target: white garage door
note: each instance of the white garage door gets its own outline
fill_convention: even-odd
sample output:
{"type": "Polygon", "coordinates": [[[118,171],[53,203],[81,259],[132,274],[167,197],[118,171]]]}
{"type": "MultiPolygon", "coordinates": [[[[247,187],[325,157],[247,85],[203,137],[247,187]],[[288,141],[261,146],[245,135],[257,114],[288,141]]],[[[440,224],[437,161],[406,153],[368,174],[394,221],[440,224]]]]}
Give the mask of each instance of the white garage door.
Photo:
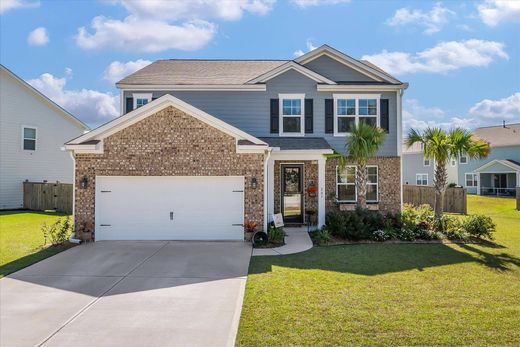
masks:
{"type": "Polygon", "coordinates": [[[96,176],[95,233],[96,240],[243,240],[244,196],[244,177],[192,177],[146,176],[131,177],[127,176],[96,176]]]}

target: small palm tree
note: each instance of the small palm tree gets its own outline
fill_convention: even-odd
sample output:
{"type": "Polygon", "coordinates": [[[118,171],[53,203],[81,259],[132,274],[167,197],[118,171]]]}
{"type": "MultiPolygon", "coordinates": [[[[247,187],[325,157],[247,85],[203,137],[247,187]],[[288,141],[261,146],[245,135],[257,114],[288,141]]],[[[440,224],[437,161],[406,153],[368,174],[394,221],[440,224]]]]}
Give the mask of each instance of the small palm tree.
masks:
{"type": "Polygon", "coordinates": [[[447,131],[440,128],[428,128],[422,133],[414,129],[410,129],[406,143],[409,148],[416,143],[421,143],[423,149],[424,157],[435,161],[434,181],[435,197],[435,205],[434,209],[436,218],[441,218],[443,211],[443,203],[444,195],[447,185],[447,164],[450,158],[458,158],[461,156],[467,156],[471,159],[479,158],[485,158],[489,154],[490,148],[488,143],[476,137],[470,132],[461,128],[457,128],[447,131]]]}
{"type": "Polygon", "coordinates": [[[367,163],[369,158],[373,157],[384,142],[386,137],[386,134],[383,129],[361,122],[356,126],[354,126],[349,136],[347,136],[345,145],[346,151],[346,156],[341,158],[340,163],[340,167],[344,168],[347,162],[353,162],[357,165],[356,176],[357,193],[358,197],[358,203],[362,208],[366,208],[366,191],[368,175],[367,170],[367,163]]]}

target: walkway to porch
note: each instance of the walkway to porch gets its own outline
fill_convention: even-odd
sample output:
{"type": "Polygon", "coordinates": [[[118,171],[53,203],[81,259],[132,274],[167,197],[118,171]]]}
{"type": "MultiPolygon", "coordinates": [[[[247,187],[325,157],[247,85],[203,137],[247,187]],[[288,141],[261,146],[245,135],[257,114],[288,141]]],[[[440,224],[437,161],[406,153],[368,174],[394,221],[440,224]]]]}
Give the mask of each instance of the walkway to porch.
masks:
{"type": "Polygon", "coordinates": [[[286,235],[285,240],[286,244],[280,247],[272,248],[254,248],[252,255],[255,256],[265,256],[284,255],[298,253],[305,251],[313,247],[313,244],[307,231],[307,226],[303,227],[288,227],[284,228],[286,235]]]}

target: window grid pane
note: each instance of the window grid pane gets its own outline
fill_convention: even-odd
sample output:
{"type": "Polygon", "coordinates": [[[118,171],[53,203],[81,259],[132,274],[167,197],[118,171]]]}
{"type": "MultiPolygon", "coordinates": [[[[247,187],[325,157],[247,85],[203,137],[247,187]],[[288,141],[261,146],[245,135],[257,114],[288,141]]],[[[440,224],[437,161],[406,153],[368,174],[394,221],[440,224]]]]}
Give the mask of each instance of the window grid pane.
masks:
{"type": "Polygon", "coordinates": [[[24,128],[24,139],[31,139],[35,140],[36,138],[36,129],[32,128],[24,128]]]}
{"type": "Polygon", "coordinates": [[[24,139],[23,144],[24,150],[35,150],[36,141],[31,139],[24,139]]]}
{"type": "Polygon", "coordinates": [[[283,120],[283,132],[286,133],[300,133],[301,131],[301,118],[299,117],[284,117],[283,120]]]}
{"type": "Polygon", "coordinates": [[[286,115],[290,116],[292,115],[296,115],[300,116],[301,114],[301,99],[283,99],[282,104],[282,115],[286,115]]]}

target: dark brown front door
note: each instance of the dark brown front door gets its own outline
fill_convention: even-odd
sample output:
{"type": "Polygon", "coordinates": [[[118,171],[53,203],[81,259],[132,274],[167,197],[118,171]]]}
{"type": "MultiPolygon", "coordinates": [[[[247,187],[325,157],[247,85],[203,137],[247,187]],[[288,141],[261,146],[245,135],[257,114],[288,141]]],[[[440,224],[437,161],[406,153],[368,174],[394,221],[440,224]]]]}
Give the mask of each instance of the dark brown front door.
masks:
{"type": "Polygon", "coordinates": [[[286,164],[281,166],[281,171],[282,213],[285,223],[303,223],[303,165],[286,164]]]}

